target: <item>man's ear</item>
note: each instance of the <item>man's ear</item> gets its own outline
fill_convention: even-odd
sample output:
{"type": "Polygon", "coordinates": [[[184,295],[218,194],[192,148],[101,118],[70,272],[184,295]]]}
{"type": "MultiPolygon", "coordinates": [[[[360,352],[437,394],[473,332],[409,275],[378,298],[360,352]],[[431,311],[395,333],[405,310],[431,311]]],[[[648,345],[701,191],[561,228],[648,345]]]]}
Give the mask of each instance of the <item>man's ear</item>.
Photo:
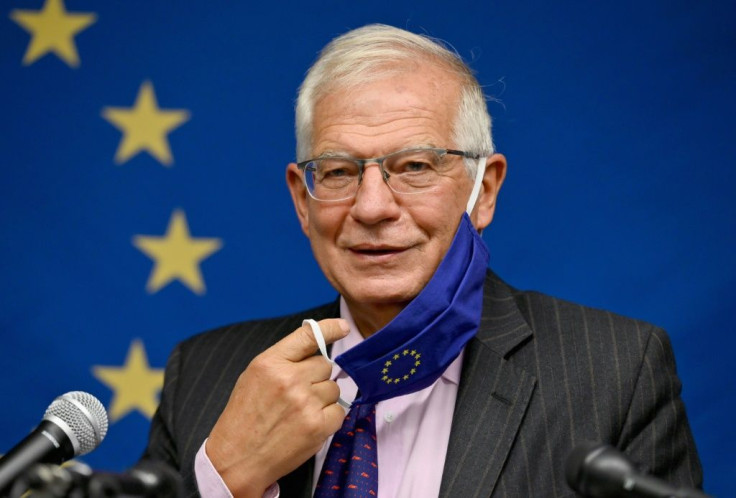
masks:
{"type": "Polygon", "coordinates": [[[493,154],[487,158],[485,173],[482,182],[481,190],[473,212],[471,218],[476,228],[480,231],[487,227],[491,222],[494,216],[497,198],[506,175],[507,165],[506,158],[501,154],[493,154]]]}
{"type": "Polygon", "coordinates": [[[302,177],[302,173],[295,163],[289,163],[286,170],[286,180],[302,230],[307,237],[309,237],[308,226],[308,193],[302,177]]]}

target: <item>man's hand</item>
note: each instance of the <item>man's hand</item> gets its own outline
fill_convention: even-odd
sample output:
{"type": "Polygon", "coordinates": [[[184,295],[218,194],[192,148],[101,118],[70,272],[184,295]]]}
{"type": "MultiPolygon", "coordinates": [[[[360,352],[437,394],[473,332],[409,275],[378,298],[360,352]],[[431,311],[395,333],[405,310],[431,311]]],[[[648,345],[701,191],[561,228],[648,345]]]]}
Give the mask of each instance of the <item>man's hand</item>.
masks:
{"type": "MultiPolygon", "coordinates": [[[[206,446],[207,455],[235,497],[261,496],[267,487],[299,466],[319,450],[327,438],[339,429],[344,418],[344,410],[336,404],[340,391],[336,383],[330,380],[331,366],[323,357],[314,355],[318,348],[310,327],[306,325],[301,327],[255,358],[240,376],[232,392],[228,403],[209,436],[206,446]]],[[[343,319],[327,319],[319,322],[325,341],[329,344],[348,335],[348,325],[343,319]]]]}

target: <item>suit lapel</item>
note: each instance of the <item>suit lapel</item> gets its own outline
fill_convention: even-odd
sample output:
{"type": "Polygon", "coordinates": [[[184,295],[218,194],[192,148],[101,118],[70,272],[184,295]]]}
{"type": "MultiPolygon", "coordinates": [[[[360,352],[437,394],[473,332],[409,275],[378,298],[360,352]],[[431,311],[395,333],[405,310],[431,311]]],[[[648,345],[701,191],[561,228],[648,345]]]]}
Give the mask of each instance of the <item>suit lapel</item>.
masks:
{"type": "Polygon", "coordinates": [[[512,366],[506,359],[517,346],[531,338],[532,333],[522,316],[508,287],[494,275],[489,272],[484,291],[483,313],[478,335],[466,345],[463,367],[441,486],[440,496],[490,496],[494,489],[530,401],[536,382],[533,376],[512,366]]]}

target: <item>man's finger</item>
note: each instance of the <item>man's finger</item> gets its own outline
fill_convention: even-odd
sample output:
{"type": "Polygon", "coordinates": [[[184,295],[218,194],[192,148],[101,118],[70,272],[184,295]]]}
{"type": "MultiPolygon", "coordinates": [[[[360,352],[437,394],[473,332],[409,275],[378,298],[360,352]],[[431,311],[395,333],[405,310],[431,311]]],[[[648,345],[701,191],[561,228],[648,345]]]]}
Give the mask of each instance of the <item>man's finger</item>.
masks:
{"type": "MultiPolygon", "coordinates": [[[[318,344],[310,325],[305,324],[294,331],[279,342],[276,346],[284,358],[291,361],[300,361],[314,354],[318,348],[318,344]]],[[[326,319],[318,322],[326,344],[330,344],[346,336],[349,331],[349,327],[347,323],[344,319],[326,319]]]]}
{"type": "Polygon", "coordinates": [[[324,381],[312,384],[312,390],[316,397],[322,402],[324,406],[337,403],[338,398],[340,394],[340,390],[336,382],[329,380],[324,381]]]}
{"type": "Polygon", "coordinates": [[[337,404],[329,404],[323,410],[323,414],[325,418],[325,427],[330,436],[339,430],[346,416],[344,409],[337,404]]]}
{"type": "Polygon", "coordinates": [[[312,384],[322,382],[329,379],[332,372],[332,365],[325,359],[321,356],[311,356],[301,361],[295,365],[297,374],[303,380],[312,384]]]}

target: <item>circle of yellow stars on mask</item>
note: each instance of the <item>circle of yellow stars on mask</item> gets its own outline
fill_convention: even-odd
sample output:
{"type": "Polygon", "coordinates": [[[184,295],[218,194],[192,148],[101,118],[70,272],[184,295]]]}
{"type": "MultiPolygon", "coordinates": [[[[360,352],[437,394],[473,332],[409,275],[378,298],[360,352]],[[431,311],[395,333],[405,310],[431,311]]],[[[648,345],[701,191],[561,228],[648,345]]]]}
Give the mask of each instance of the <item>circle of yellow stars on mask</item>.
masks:
{"type": "Polygon", "coordinates": [[[381,380],[387,384],[398,384],[403,381],[408,381],[417,371],[421,364],[421,354],[414,350],[405,349],[400,354],[398,353],[394,354],[391,359],[387,360],[384,364],[384,367],[381,372],[382,375],[381,380]],[[409,359],[411,368],[405,373],[396,377],[392,377],[389,373],[392,366],[401,359],[407,357],[411,358],[409,359]]]}

